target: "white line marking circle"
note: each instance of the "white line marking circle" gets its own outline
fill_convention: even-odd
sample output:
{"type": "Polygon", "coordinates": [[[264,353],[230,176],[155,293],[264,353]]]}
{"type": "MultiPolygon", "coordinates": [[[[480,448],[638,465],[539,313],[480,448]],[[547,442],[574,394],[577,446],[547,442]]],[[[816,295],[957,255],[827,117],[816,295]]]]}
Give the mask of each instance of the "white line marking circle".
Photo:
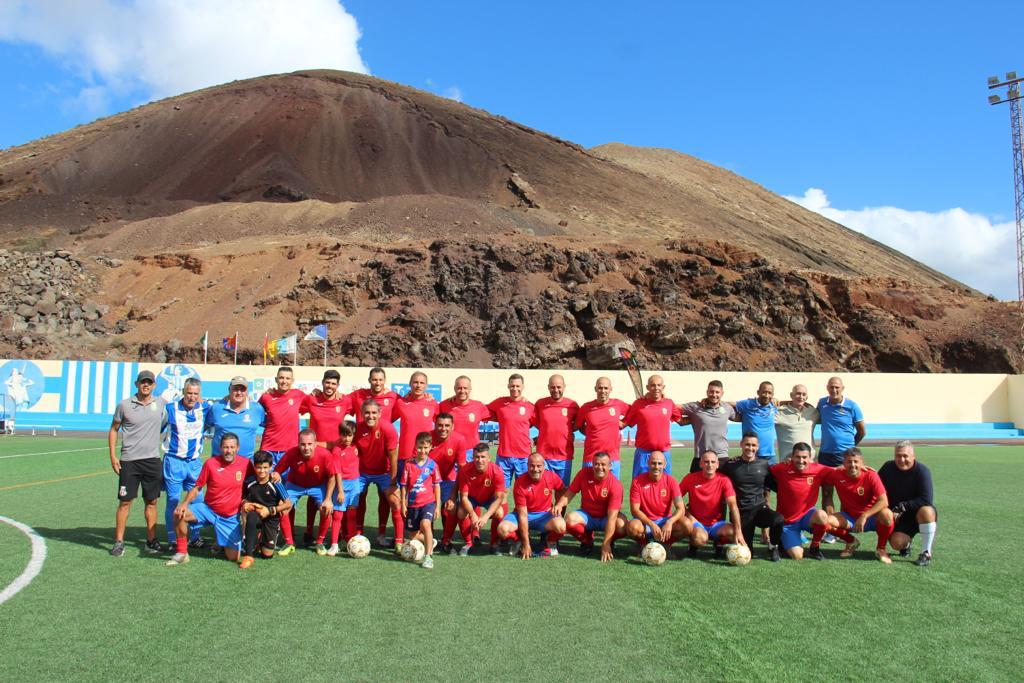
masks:
{"type": "Polygon", "coordinates": [[[14,520],[0,515],[0,521],[16,528],[29,538],[31,545],[31,557],[24,571],[9,584],[0,594],[0,606],[31,583],[40,572],[45,561],[47,553],[47,549],[44,539],[32,528],[14,520]]]}
{"type": "Polygon", "coordinates": [[[43,452],[37,452],[0,456],[0,459],[27,457],[38,455],[45,455],[67,453],[83,452],[90,451],[105,450],[105,447],[96,447],[94,448],[86,448],[66,450],[43,452]]]}

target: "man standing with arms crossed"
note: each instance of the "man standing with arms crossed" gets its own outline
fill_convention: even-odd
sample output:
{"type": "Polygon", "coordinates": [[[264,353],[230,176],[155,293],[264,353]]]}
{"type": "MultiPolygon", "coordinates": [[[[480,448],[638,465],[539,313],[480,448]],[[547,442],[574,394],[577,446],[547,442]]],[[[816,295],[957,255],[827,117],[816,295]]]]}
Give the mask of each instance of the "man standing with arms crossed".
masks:
{"type": "Polygon", "coordinates": [[[694,432],[694,453],[689,472],[696,472],[700,470],[700,457],[703,452],[714,451],[720,459],[728,457],[729,444],[727,436],[728,424],[735,416],[735,410],[721,401],[725,391],[722,382],[718,380],[712,380],[707,387],[705,400],[683,404],[679,425],[691,424],[694,432]]]}
{"type": "Polygon", "coordinates": [[[671,441],[670,434],[671,424],[681,419],[681,412],[674,402],[664,394],[665,387],[663,378],[659,375],[652,375],[648,378],[645,396],[634,401],[625,415],[624,425],[637,427],[632,477],[635,478],[648,470],[647,462],[652,452],[660,451],[666,460],[666,473],[671,474],[671,441]]]}
{"type": "Polygon", "coordinates": [[[113,471],[118,475],[118,505],[115,517],[115,539],[109,555],[120,558],[125,552],[124,534],[131,507],[141,485],[143,497],[147,539],[146,548],[149,553],[160,553],[161,547],[155,536],[157,505],[162,485],[161,446],[160,435],[166,424],[167,418],[164,399],[153,396],[155,378],[152,372],[145,370],[138,373],[135,383],[137,393],[117,404],[108,434],[109,457],[113,471]],[[120,458],[116,452],[118,431],[123,431],[120,458]]]}
{"type": "Polygon", "coordinates": [[[621,471],[621,431],[625,416],[629,409],[628,405],[622,401],[611,397],[612,386],[609,377],[599,377],[595,385],[596,399],[582,405],[576,420],[576,429],[584,434],[583,468],[590,467],[596,454],[600,452],[608,453],[611,460],[611,471],[618,479],[621,471]]]}
{"type": "Polygon", "coordinates": [[[548,386],[549,396],[538,400],[535,406],[534,424],[539,430],[535,449],[544,457],[547,468],[558,475],[567,486],[571,480],[574,451],[574,430],[579,407],[576,402],[564,396],[565,381],[562,375],[556,374],[549,378],[548,386]]]}

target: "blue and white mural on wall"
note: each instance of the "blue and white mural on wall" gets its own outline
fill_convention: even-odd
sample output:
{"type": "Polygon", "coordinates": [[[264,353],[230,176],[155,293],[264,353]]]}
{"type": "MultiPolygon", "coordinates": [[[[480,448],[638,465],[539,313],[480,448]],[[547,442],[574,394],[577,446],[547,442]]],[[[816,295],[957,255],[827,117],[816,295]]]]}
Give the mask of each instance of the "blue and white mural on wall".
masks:
{"type": "Polygon", "coordinates": [[[179,399],[182,395],[185,381],[192,378],[201,379],[199,373],[188,365],[180,364],[172,364],[164,368],[156,377],[155,393],[169,403],[179,399]]]}
{"type": "Polygon", "coordinates": [[[45,379],[39,367],[34,362],[23,360],[11,360],[0,366],[0,392],[6,396],[4,403],[5,408],[13,408],[17,410],[24,410],[30,408],[36,404],[44,393],[45,385],[45,379]]]}
{"type": "Polygon", "coordinates": [[[133,383],[139,367],[138,363],[107,362],[99,361],[63,361],[60,382],[61,406],[64,413],[75,414],[96,414],[111,415],[118,402],[134,393],[135,389],[133,383]]]}

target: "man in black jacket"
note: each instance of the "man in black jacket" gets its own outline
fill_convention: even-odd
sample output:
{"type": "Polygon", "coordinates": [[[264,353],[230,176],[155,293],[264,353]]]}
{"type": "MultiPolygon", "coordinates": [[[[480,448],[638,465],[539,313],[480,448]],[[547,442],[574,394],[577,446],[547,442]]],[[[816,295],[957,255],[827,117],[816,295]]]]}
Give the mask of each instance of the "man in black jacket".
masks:
{"type": "Polygon", "coordinates": [[[937,513],[934,505],[932,477],[929,468],[916,460],[913,445],[908,439],[895,444],[894,459],[885,463],[878,472],[886,491],[890,508],[896,517],[895,531],[890,539],[890,545],[904,556],[908,554],[914,535],[921,533],[923,549],[914,564],[927,567],[932,561],[932,547],[937,528],[937,513]]]}
{"type": "Polygon", "coordinates": [[[769,507],[766,497],[766,490],[770,488],[772,477],[769,471],[769,458],[758,458],[759,441],[757,435],[752,433],[745,433],[741,441],[741,456],[724,461],[720,468],[721,472],[730,478],[734,487],[740,512],[742,533],[745,539],[753,539],[755,527],[769,529],[769,542],[768,559],[774,562],[780,561],[779,545],[784,521],[783,516],[769,507]]]}

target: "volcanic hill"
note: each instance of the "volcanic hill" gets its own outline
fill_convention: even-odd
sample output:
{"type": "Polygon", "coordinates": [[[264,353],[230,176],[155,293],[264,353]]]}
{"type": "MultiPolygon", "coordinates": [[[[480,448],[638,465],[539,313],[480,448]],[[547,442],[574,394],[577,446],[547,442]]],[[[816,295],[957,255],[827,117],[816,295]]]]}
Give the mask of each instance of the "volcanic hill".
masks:
{"type": "Polygon", "coordinates": [[[0,353],[19,356],[196,360],[204,329],[214,338],[241,332],[240,362],[258,359],[264,333],[279,337],[325,321],[330,327],[332,363],[488,367],[601,367],[611,364],[609,345],[628,338],[647,368],[700,369],[951,371],[1020,372],[1023,366],[1015,308],[984,296],[888,247],[802,208],[734,174],[678,152],[608,144],[590,150],[453,101],[363,75],[313,70],[237,82],[169,98],[0,153],[0,262],[8,276],[8,296],[0,305],[0,353]]]}

